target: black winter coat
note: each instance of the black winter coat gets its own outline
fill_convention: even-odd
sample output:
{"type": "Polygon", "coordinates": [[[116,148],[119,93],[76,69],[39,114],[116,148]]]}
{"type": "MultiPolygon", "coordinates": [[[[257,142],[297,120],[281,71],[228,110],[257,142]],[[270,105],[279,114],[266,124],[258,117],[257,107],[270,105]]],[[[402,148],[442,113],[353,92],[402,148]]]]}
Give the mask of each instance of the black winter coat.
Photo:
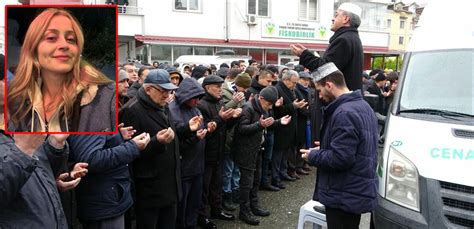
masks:
{"type": "Polygon", "coordinates": [[[356,28],[346,27],[340,27],[329,40],[329,45],[321,59],[317,57],[308,50],[305,50],[300,56],[300,64],[313,71],[322,65],[328,62],[333,62],[344,75],[345,81],[348,88],[353,91],[358,89],[362,89],[362,82],[361,78],[363,67],[363,48],[356,28]]]}
{"type": "MultiPolygon", "coordinates": [[[[240,119],[240,121],[235,128],[232,152],[234,157],[234,161],[239,166],[251,170],[256,170],[257,157],[262,145],[265,129],[261,126],[259,121],[262,114],[266,118],[270,116],[270,114],[262,109],[259,100],[258,102],[259,95],[255,95],[255,97],[244,105],[240,119]]],[[[281,126],[280,120],[275,120],[273,125],[268,128],[272,129],[281,126]]]]}
{"type": "Polygon", "coordinates": [[[377,95],[378,96],[377,103],[375,108],[375,112],[377,112],[383,115],[386,115],[386,107],[385,98],[382,93],[382,91],[377,85],[374,81],[373,83],[368,86],[367,91],[368,92],[371,94],[377,95]]]}
{"type": "Polygon", "coordinates": [[[258,76],[257,76],[253,78],[252,77],[251,86],[245,93],[245,99],[248,101],[251,95],[256,95],[260,94],[260,92],[264,87],[259,84],[257,80],[258,76]]]}
{"type": "Polygon", "coordinates": [[[279,119],[287,115],[291,115],[291,122],[287,125],[280,128],[275,128],[274,143],[274,149],[280,149],[278,150],[287,149],[296,146],[297,123],[298,121],[298,109],[293,106],[293,102],[297,97],[298,99],[304,97],[297,90],[293,90],[295,94],[288,88],[284,85],[282,81],[279,81],[275,87],[276,87],[278,91],[279,97],[283,97],[283,105],[279,107],[274,106],[273,110],[275,119],[279,119]]]}
{"type": "Polygon", "coordinates": [[[300,145],[302,145],[304,149],[305,148],[306,138],[306,130],[307,122],[310,122],[311,120],[310,108],[313,104],[312,99],[313,101],[313,95],[310,95],[310,91],[309,88],[305,88],[305,87],[298,83],[295,90],[298,91],[296,94],[299,100],[304,99],[308,104],[307,106],[301,109],[297,109],[298,113],[297,122],[297,129],[296,142],[300,145]]]}
{"type": "Polygon", "coordinates": [[[223,153],[225,144],[226,132],[226,121],[222,120],[219,115],[219,111],[224,105],[223,101],[214,97],[207,93],[200,101],[198,108],[201,112],[204,119],[205,124],[207,127],[207,123],[214,121],[217,125],[216,130],[212,133],[206,133],[205,156],[205,161],[209,163],[215,163],[221,160],[223,153]]]}
{"type": "Polygon", "coordinates": [[[156,135],[159,131],[171,127],[175,133],[177,132],[173,122],[171,114],[168,107],[160,107],[153,102],[146,94],[143,87],[138,90],[138,95],[126,104],[119,113],[119,120],[127,126],[133,126],[139,134],[146,132],[150,134],[151,138],[150,142],[144,150],[140,151],[140,156],[132,163],[134,181],[136,186],[137,201],[146,200],[143,204],[156,207],[168,206],[179,201],[181,193],[179,142],[177,134],[172,142],[165,144],[159,142],[156,135]]]}

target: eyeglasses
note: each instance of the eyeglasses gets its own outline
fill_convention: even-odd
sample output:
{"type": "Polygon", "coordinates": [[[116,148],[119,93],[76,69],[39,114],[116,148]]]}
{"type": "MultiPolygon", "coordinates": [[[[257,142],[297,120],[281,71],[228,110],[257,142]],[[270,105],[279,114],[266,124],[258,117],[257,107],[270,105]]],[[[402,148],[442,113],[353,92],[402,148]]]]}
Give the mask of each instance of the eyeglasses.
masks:
{"type": "Polygon", "coordinates": [[[149,86],[152,88],[156,90],[162,94],[164,95],[172,93],[171,92],[171,90],[163,90],[158,88],[154,86],[149,86]]]}

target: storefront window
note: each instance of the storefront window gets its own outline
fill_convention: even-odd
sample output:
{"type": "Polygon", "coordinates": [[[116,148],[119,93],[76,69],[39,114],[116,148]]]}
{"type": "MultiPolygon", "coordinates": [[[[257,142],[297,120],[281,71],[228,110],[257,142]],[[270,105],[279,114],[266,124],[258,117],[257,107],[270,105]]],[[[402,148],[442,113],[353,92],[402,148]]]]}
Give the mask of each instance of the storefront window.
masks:
{"type": "Polygon", "coordinates": [[[152,45],[151,48],[151,60],[152,62],[157,61],[161,63],[165,63],[166,62],[171,63],[171,46],[167,45],[152,45]]]}
{"type": "Polygon", "coordinates": [[[260,64],[262,63],[263,59],[263,50],[261,49],[249,49],[249,55],[260,64]]]}
{"type": "Polygon", "coordinates": [[[213,48],[211,47],[194,47],[194,55],[213,55],[213,48]]]}
{"type": "Polygon", "coordinates": [[[189,46],[173,46],[173,55],[174,61],[179,57],[183,55],[193,55],[193,47],[189,46]]]}
{"type": "Polygon", "coordinates": [[[234,48],[235,54],[238,55],[247,56],[248,54],[248,49],[244,48],[234,48]]]}
{"type": "Polygon", "coordinates": [[[279,50],[266,50],[266,64],[278,64],[278,56],[279,50]]]}

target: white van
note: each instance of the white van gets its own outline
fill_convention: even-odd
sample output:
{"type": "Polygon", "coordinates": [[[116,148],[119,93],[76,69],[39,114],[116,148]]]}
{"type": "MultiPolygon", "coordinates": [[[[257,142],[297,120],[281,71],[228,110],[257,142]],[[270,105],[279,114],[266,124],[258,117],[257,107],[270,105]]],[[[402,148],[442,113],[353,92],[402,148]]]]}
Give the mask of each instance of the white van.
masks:
{"type": "Polygon", "coordinates": [[[221,64],[225,63],[231,67],[230,65],[232,61],[246,60],[246,65],[248,65],[248,60],[252,59],[252,57],[250,56],[244,56],[222,55],[182,55],[177,58],[175,62],[179,64],[179,68],[183,70],[183,66],[188,65],[201,65],[209,67],[212,63],[213,64],[217,67],[217,70],[221,64]]]}
{"type": "Polygon", "coordinates": [[[474,27],[472,17],[473,9],[471,0],[452,0],[448,1],[429,1],[421,16],[419,26],[414,32],[405,56],[397,90],[387,119],[385,143],[383,153],[379,155],[379,162],[377,170],[379,178],[379,197],[378,206],[373,216],[375,227],[384,229],[389,228],[474,228],[474,77],[473,73],[474,61],[474,27]]]}

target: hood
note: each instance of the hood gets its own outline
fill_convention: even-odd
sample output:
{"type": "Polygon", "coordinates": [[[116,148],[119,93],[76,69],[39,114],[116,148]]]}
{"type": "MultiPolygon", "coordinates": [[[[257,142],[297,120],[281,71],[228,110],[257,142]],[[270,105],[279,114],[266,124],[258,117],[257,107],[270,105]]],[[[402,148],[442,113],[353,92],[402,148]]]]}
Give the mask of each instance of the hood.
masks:
{"type": "Polygon", "coordinates": [[[207,71],[207,67],[200,65],[198,66],[197,66],[193,69],[191,77],[197,80],[198,79],[204,76],[205,72],[207,71]]]}
{"type": "Polygon", "coordinates": [[[205,90],[202,87],[197,81],[196,79],[192,78],[185,78],[181,83],[179,88],[177,90],[175,96],[175,98],[177,102],[180,106],[185,102],[190,99],[194,97],[202,96],[205,94],[205,90]]]}
{"type": "MultiPolygon", "coordinates": [[[[474,173],[474,141],[472,138],[455,136],[455,131],[460,130],[474,132],[474,126],[463,125],[459,125],[413,119],[397,116],[391,116],[388,129],[385,147],[385,152],[390,148],[395,149],[412,162],[416,167],[420,176],[452,183],[470,186],[474,186],[474,179],[468,175],[474,173]]],[[[383,156],[386,162],[387,156],[383,156]]]]}

